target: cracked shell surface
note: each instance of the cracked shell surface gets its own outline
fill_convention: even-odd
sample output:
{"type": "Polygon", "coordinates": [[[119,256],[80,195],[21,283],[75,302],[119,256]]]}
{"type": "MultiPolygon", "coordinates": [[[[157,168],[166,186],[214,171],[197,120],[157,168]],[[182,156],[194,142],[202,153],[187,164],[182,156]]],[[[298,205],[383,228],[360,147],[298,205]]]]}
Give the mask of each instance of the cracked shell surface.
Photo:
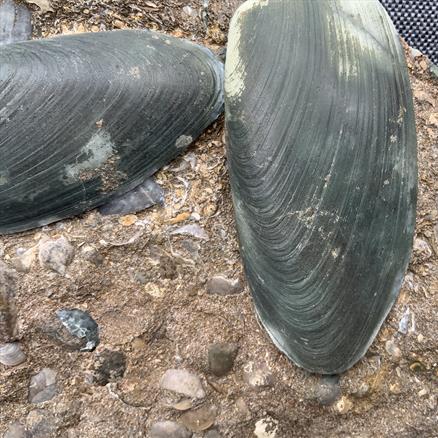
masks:
{"type": "Polygon", "coordinates": [[[258,316],[275,343],[296,364],[313,372],[332,374],[346,371],[364,355],[397,297],[409,259],[414,229],[417,184],[416,141],[413,106],[407,69],[397,34],[386,13],[377,1],[343,1],[320,2],[271,0],[245,2],[232,20],[225,72],[225,107],[231,182],[242,256],[258,316]]]}
{"type": "Polygon", "coordinates": [[[187,41],[149,31],[124,30],[89,34],[68,35],[45,40],[23,42],[1,46],[0,51],[0,172],[0,233],[11,233],[37,227],[76,215],[105,203],[113,196],[125,193],[138,185],[179,154],[219,116],[223,108],[223,94],[222,89],[223,67],[210,51],[187,41]]]}

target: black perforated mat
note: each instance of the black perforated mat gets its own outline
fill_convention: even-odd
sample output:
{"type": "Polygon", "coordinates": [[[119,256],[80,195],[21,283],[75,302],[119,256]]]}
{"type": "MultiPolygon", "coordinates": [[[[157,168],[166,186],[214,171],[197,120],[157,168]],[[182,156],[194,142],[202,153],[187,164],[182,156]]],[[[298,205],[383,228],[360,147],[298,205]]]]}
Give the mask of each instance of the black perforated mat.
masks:
{"type": "Polygon", "coordinates": [[[432,62],[438,65],[438,0],[380,0],[387,10],[401,36],[407,41],[410,46],[415,48],[427,55],[432,62]]]}

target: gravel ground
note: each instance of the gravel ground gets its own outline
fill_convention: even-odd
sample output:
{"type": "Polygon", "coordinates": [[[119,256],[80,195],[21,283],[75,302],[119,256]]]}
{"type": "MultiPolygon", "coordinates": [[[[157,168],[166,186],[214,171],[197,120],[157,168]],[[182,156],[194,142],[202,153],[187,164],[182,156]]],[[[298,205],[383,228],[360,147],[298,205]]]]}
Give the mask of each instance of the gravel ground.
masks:
{"type": "MultiPolygon", "coordinates": [[[[9,287],[15,290],[18,327],[17,337],[28,360],[10,369],[0,365],[0,434],[9,429],[9,438],[24,436],[24,427],[32,437],[151,437],[154,423],[170,419],[194,431],[193,437],[252,437],[304,437],[437,437],[438,331],[437,327],[438,249],[438,80],[431,77],[426,59],[407,50],[417,116],[420,185],[416,237],[411,263],[398,301],[366,356],[353,368],[338,378],[324,379],[299,369],[277,350],[257,323],[240,262],[227,175],[223,120],[216,122],[183,156],[158,173],[156,179],[166,192],[165,205],[124,217],[104,217],[95,211],[30,232],[0,238],[0,273],[6,270],[9,287]],[[55,311],[73,308],[84,310],[100,325],[100,344],[93,352],[79,351],[56,323],[55,311]],[[228,343],[209,353],[217,366],[217,350],[222,351],[233,368],[220,378],[212,373],[207,354],[215,343],[228,343]],[[61,237],[62,253],[47,259],[40,249],[61,237]],[[193,235],[172,234],[184,225],[196,225],[193,235]],[[188,370],[191,374],[181,375],[172,384],[172,369],[188,370]],[[222,284],[210,280],[218,274],[229,279],[222,284]],[[42,371],[39,385],[31,378],[42,371]]],[[[106,30],[117,28],[149,28],[201,42],[218,51],[224,47],[229,19],[238,1],[215,0],[204,9],[201,1],[51,1],[52,10],[44,14],[34,5],[34,38],[61,33],[106,30]]]]}

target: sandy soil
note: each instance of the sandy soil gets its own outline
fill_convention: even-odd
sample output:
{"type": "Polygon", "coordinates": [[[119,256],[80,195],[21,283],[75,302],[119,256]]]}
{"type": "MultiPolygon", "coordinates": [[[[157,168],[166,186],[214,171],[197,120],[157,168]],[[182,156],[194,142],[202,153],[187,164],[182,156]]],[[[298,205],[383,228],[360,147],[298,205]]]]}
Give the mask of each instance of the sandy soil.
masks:
{"type": "MultiPolygon", "coordinates": [[[[200,376],[207,396],[198,405],[215,407],[215,413],[205,421],[223,437],[252,437],[258,420],[269,418],[277,425],[276,437],[437,437],[438,330],[437,325],[438,253],[438,81],[430,76],[425,58],[408,56],[417,116],[419,167],[419,198],[415,248],[400,298],[366,356],[340,378],[341,394],[332,404],[322,406],[319,395],[321,380],[295,366],[275,348],[256,322],[248,289],[237,295],[220,296],[207,294],[207,280],[218,273],[244,282],[235,229],[227,175],[223,120],[217,121],[183,156],[158,173],[157,180],[167,192],[165,206],[153,208],[131,217],[103,217],[96,211],[34,231],[0,238],[0,258],[10,267],[16,266],[17,250],[34,248],[41,239],[65,236],[75,249],[75,257],[64,276],[41,267],[35,256],[29,273],[16,272],[18,337],[27,357],[26,363],[12,368],[0,367],[0,433],[4,433],[13,422],[20,422],[35,437],[145,437],[153,422],[169,419],[179,422],[184,413],[169,406],[171,396],[159,388],[161,376],[170,368],[185,368],[200,376]],[[47,334],[54,312],[62,308],[77,308],[88,311],[100,326],[100,344],[94,352],[73,352],[47,334]],[[233,371],[220,378],[213,376],[207,366],[207,350],[214,342],[234,342],[239,348],[233,371]],[[93,383],[91,374],[104,350],[121,352],[126,358],[126,372],[104,386],[93,383]],[[57,372],[57,396],[42,404],[28,403],[29,379],[45,367],[57,372]],[[244,374],[250,362],[268,367],[267,385],[255,388],[247,383],[244,374]],[[196,223],[205,230],[210,240],[169,234],[178,226],[196,223]],[[400,320],[408,314],[408,334],[398,332],[400,320]],[[86,256],[90,246],[95,250],[93,260],[86,256]]],[[[34,21],[36,38],[58,33],[106,30],[126,27],[155,29],[204,43],[218,51],[224,46],[229,19],[238,1],[215,0],[209,3],[207,21],[196,14],[202,9],[202,0],[76,1],[53,0],[53,12],[41,14],[35,6],[34,21]]],[[[203,431],[193,437],[207,436],[203,431]]]]}

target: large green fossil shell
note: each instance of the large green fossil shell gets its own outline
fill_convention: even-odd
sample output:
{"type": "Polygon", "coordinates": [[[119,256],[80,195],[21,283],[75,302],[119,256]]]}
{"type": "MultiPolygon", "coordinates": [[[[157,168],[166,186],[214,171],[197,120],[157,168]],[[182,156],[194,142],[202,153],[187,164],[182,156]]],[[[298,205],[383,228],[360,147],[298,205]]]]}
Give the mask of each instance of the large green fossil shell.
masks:
{"type": "Polygon", "coordinates": [[[225,72],[225,98],[229,161],[233,198],[243,260],[259,318],[276,345],[297,364],[313,372],[331,374],[343,372],[354,364],[365,354],[397,297],[409,259],[414,229],[417,185],[416,140],[413,106],[407,69],[398,36],[386,13],[377,0],[339,0],[319,1],[297,0],[253,0],[242,5],[232,20],[225,72]]]}
{"type": "Polygon", "coordinates": [[[209,50],[186,41],[154,32],[127,30],[89,34],[69,35],[46,40],[21,42],[0,47],[0,233],[9,233],[29,229],[72,216],[106,203],[113,196],[129,191],[185,150],[220,114],[223,108],[223,66],[209,50]]]}

